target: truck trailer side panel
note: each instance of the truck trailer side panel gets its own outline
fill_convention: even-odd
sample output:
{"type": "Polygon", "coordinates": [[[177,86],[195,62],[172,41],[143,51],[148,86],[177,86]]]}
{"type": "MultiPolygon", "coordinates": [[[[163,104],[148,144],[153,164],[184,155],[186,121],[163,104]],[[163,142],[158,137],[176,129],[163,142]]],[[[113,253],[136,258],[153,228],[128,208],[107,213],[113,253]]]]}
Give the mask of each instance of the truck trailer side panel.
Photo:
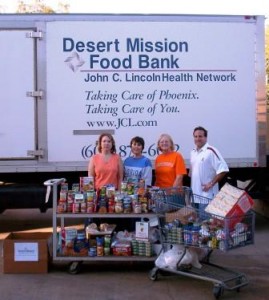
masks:
{"type": "MultiPolygon", "coordinates": [[[[30,70],[23,70],[18,79],[14,76],[18,71],[15,65],[1,73],[1,81],[7,78],[12,82],[5,82],[1,98],[2,106],[9,111],[10,85],[16,83],[24,97],[30,88],[24,82],[34,83],[34,95],[23,104],[21,95],[16,96],[18,113],[11,111],[10,118],[18,121],[3,123],[1,130],[1,172],[43,172],[86,171],[88,160],[96,151],[96,140],[101,132],[111,132],[115,137],[118,152],[124,160],[130,153],[129,140],[136,135],[140,135],[147,141],[144,154],[154,161],[157,154],[156,142],[160,134],[165,132],[171,134],[176,144],[177,150],[181,152],[189,166],[189,154],[193,146],[192,129],[200,124],[209,130],[209,141],[219,148],[231,168],[266,167],[266,116],[264,50],[264,16],[259,16],[153,15],[71,15],[0,15],[0,33],[24,30],[31,36],[35,47],[30,46],[31,52],[34,48],[33,61],[27,65],[30,70]],[[22,136],[14,154],[6,142],[18,135],[22,136]],[[19,156],[28,160],[19,160],[19,156]]],[[[2,64],[8,61],[13,62],[12,53],[6,50],[2,64]]],[[[24,57],[23,49],[28,47],[18,47],[18,57],[24,57]]],[[[15,40],[11,37],[1,38],[1,46],[8,40],[15,40]]],[[[1,115],[6,115],[1,108],[1,115]]]]}

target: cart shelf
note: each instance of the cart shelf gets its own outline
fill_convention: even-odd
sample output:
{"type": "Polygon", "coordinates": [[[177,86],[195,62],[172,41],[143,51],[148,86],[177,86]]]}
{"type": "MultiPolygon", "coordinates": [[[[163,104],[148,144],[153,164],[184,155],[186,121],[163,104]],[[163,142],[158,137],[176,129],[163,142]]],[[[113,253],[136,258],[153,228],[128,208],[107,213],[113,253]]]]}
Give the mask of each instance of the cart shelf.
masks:
{"type": "Polygon", "coordinates": [[[154,262],[156,258],[156,256],[146,257],[148,256],[134,256],[136,255],[128,256],[117,256],[113,255],[105,256],[97,256],[93,257],[85,256],[66,256],[58,255],[56,258],[56,260],[66,261],[70,262],[71,261],[90,261],[95,262],[93,261],[108,262],[118,262],[116,261],[123,262],[133,262],[137,261],[137,262],[141,261],[146,262],[154,262]]]}
{"type": "Polygon", "coordinates": [[[140,214],[134,213],[104,213],[106,214],[100,213],[56,213],[56,217],[59,218],[75,218],[73,219],[80,218],[99,218],[103,219],[112,218],[122,219],[127,218],[140,218],[144,219],[147,218],[151,218],[155,216],[155,214],[153,213],[138,213],[140,214]]]}

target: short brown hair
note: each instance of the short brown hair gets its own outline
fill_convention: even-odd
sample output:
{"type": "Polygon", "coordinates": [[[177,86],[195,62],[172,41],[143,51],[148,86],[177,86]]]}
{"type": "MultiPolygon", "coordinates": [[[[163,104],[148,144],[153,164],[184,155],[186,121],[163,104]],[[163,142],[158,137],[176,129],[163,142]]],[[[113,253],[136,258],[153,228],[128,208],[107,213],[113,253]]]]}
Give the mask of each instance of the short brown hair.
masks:
{"type": "Polygon", "coordinates": [[[195,128],[194,127],[193,136],[195,132],[199,130],[199,131],[203,131],[204,132],[204,136],[207,137],[208,133],[208,132],[204,127],[200,126],[199,126],[195,128]]]}
{"type": "Polygon", "coordinates": [[[130,145],[131,147],[133,143],[136,143],[141,145],[142,146],[142,150],[144,149],[145,143],[143,138],[138,136],[135,137],[134,136],[131,140],[130,145]]]}

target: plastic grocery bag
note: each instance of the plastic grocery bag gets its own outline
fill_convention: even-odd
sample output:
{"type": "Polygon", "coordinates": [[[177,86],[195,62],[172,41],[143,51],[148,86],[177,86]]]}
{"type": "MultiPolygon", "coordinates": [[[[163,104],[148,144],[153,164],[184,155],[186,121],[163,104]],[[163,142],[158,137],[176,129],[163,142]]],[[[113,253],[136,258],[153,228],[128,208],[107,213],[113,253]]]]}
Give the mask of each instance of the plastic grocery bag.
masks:
{"type": "Polygon", "coordinates": [[[206,256],[206,252],[207,251],[199,249],[191,248],[184,249],[186,248],[182,245],[172,245],[172,248],[167,251],[166,252],[162,251],[157,259],[156,258],[155,265],[159,268],[165,268],[176,269],[181,266],[192,266],[196,268],[202,268],[202,266],[199,261],[201,259],[206,256]]]}
{"type": "Polygon", "coordinates": [[[185,252],[184,247],[183,247],[179,245],[172,245],[172,248],[165,252],[163,250],[158,257],[155,262],[155,265],[159,268],[166,268],[177,269],[177,265],[178,263],[181,259],[185,252]]]}

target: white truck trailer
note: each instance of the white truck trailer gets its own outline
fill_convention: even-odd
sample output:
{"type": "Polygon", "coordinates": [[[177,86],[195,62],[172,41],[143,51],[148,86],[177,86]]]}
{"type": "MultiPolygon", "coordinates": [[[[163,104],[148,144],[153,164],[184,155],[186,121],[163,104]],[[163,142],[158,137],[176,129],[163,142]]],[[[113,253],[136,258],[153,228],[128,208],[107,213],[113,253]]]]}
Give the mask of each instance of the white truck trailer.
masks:
{"type": "Polygon", "coordinates": [[[252,178],[267,170],[267,124],[265,83],[264,16],[186,15],[99,15],[81,14],[25,15],[1,14],[0,19],[0,81],[1,85],[0,136],[0,179],[2,183],[17,181],[30,183],[57,176],[61,177],[71,173],[76,177],[87,174],[87,165],[90,158],[96,151],[96,141],[100,133],[109,132],[114,135],[118,152],[124,160],[130,153],[129,141],[134,135],[142,136],[147,143],[143,153],[154,161],[157,154],[156,143],[161,133],[168,133],[173,137],[178,151],[182,153],[189,167],[189,154],[193,146],[193,128],[200,125],[209,130],[209,141],[221,151],[231,170],[230,174],[235,180],[252,178]]]}

